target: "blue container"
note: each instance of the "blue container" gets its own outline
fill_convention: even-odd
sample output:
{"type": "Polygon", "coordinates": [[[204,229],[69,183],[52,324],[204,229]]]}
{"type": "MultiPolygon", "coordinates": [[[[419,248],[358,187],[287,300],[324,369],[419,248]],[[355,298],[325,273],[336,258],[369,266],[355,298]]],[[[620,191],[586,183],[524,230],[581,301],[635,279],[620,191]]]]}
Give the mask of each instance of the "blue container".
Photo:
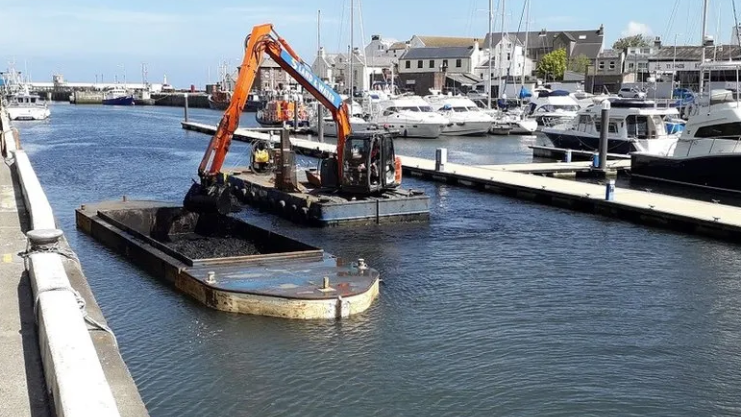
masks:
{"type": "Polygon", "coordinates": [[[606,192],[605,199],[608,201],[613,201],[614,199],[615,187],[615,180],[608,180],[606,184],[606,192]]]}
{"type": "Polygon", "coordinates": [[[598,153],[594,153],[593,156],[593,167],[596,168],[600,168],[599,163],[599,155],[598,153]]]}

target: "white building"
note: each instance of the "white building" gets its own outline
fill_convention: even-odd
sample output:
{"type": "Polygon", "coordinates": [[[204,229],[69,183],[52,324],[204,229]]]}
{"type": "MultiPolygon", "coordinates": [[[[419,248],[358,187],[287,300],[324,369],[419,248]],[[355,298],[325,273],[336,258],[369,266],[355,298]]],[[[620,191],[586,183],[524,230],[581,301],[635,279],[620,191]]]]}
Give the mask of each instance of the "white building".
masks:
{"type": "Polygon", "coordinates": [[[477,42],[473,46],[467,47],[415,47],[407,49],[400,58],[399,63],[399,73],[427,73],[444,72],[449,74],[454,73],[472,74],[475,68],[481,61],[483,54],[477,42]]]}
{"type": "MultiPolygon", "coordinates": [[[[526,56],[522,41],[513,35],[509,35],[502,37],[501,34],[495,34],[492,38],[491,62],[492,70],[491,79],[497,79],[508,76],[519,77],[522,75],[529,76],[531,75],[535,67],[534,61],[526,56]]],[[[489,71],[489,56],[488,45],[484,45],[482,53],[482,59],[474,69],[473,74],[484,81],[489,71]]]]}
{"type": "MultiPolygon", "coordinates": [[[[349,87],[350,83],[349,76],[350,63],[346,54],[329,54],[325,53],[324,49],[320,48],[319,52],[312,65],[313,72],[321,78],[329,83],[332,87],[341,92],[345,92],[349,87]]],[[[357,47],[352,53],[352,67],[353,85],[355,90],[361,91],[370,89],[374,77],[380,77],[383,72],[384,68],[388,68],[391,63],[391,58],[381,56],[373,58],[373,66],[369,61],[361,52],[357,47]]]]}

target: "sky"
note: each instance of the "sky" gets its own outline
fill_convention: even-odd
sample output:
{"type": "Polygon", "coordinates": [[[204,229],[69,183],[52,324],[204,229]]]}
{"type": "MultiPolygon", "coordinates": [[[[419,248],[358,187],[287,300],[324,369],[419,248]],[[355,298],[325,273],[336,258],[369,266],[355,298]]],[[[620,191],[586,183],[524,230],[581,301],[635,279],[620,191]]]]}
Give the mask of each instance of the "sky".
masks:
{"type": "MultiPolygon", "coordinates": [[[[220,62],[227,62],[232,68],[241,62],[244,38],[255,24],[270,22],[308,64],[313,61],[317,51],[317,11],[321,10],[321,43],[328,52],[346,51],[350,42],[350,0],[284,0],[275,2],[247,0],[131,0],[123,1],[101,0],[0,0],[0,70],[13,61],[17,70],[24,71],[35,81],[51,81],[52,74],[61,73],[68,82],[123,81],[138,82],[142,80],[141,64],[146,63],[149,82],[161,82],[166,74],[168,82],[178,88],[186,88],[193,84],[199,88],[216,81],[220,62]]],[[[665,44],[699,44],[701,33],[702,0],[530,0],[529,30],[596,30],[602,23],[605,28],[605,48],[622,36],[637,34],[661,36],[665,44]]],[[[488,28],[489,0],[355,0],[354,42],[359,47],[368,43],[373,34],[406,41],[413,35],[463,36],[483,38],[488,28]]],[[[709,0],[708,33],[723,43],[729,43],[734,20],[733,0],[709,0]]],[[[525,0],[492,0],[497,14],[495,31],[501,31],[500,2],[504,1],[505,27],[508,32],[516,32],[520,23],[525,0]]]]}

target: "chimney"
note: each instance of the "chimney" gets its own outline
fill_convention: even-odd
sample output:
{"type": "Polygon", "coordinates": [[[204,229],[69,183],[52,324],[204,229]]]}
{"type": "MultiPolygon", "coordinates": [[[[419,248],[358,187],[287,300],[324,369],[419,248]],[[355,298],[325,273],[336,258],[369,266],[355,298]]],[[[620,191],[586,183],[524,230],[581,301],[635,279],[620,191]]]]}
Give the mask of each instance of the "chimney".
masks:
{"type": "Polygon", "coordinates": [[[380,40],[380,35],[372,35],[371,37],[371,41],[378,40],[380,40]]]}
{"type": "Polygon", "coordinates": [[[476,52],[477,51],[481,50],[479,43],[477,39],[474,39],[474,43],[473,48],[476,52]]]}
{"type": "Polygon", "coordinates": [[[320,47],[319,50],[319,56],[323,58],[327,57],[326,56],[324,47],[320,47]]]}
{"type": "Polygon", "coordinates": [[[540,36],[546,36],[546,29],[544,28],[540,30],[539,35],[540,36]]]}
{"type": "Polygon", "coordinates": [[[597,32],[598,35],[604,35],[604,26],[605,25],[601,24],[597,32]]]}
{"type": "Polygon", "coordinates": [[[654,38],[654,47],[659,48],[661,48],[662,44],[660,35],[654,38]]]}

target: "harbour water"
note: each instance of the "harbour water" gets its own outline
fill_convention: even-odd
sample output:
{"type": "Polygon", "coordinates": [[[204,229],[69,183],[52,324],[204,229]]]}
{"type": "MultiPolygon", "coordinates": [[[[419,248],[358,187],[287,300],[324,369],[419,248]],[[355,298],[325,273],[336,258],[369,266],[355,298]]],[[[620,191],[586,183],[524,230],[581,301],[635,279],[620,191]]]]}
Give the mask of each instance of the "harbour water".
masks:
{"type": "MultiPolygon", "coordinates": [[[[669,415],[741,415],[741,248],[727,243],[650,228],[408,177],[404,186],[422,189],[432,197],[430,223],[352,228],[310,229],[247,209],[237,215],[324,248],[340,257],[364,258],[384,277],[380,298],[366,314],[338,322],[305,322],[226,314],[209,309],[176,292],[74,229],[74,209],[82,203],[126,197],[180,202],[194,175],[209,137],[180,129],[182,109],[158,107],[55,106],[48,122],[15,124],[59,221],[78,256],[152,416],[318,416],[669,415]]],[[[397,141],[398,154],[433,157],[436,146],[449,148],[449,161],[476,164],[530,161],[530,140],[512,136],[397,141]]],[[[226,165],[243,165],[248,161],[245,144],[234,143],[226,165]]],[[[191,119],[216,124],[219,112],[191,108],[191,119]]],[[[253,123],[252,114],[245,114],[242,125],[253,123]]]]}

